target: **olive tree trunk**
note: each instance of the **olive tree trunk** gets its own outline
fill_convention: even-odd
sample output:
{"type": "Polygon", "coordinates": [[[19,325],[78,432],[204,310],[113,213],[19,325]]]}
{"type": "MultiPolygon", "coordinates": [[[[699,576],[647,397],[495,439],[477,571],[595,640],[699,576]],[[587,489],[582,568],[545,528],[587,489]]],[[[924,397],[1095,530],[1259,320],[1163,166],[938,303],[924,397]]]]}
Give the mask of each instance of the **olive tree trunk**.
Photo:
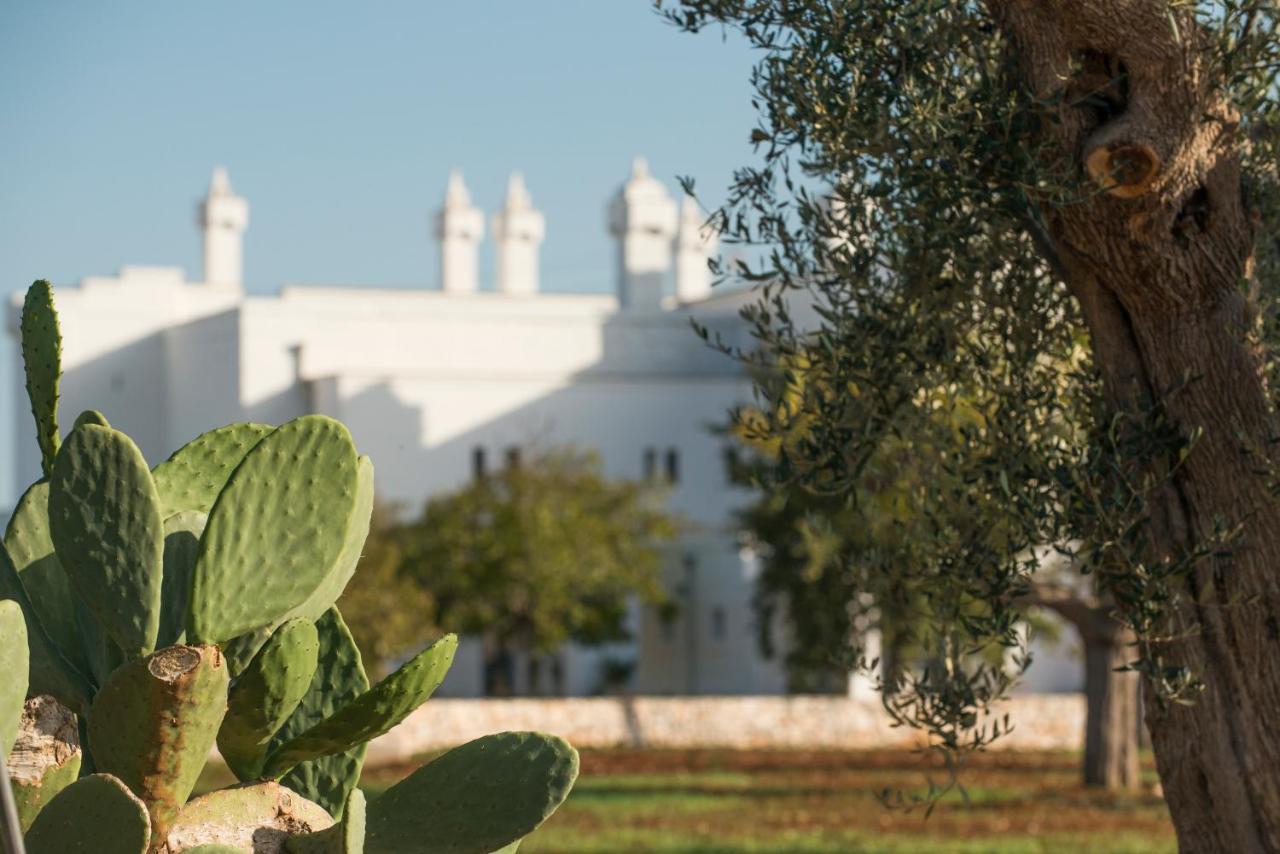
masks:
{"type": "Polygon", "coordinates": [[[1109,637],[1085,639],[1085,690],[1087,706],[1085,748],[1083,775],[1085,785],[1113,789],[1132,789],[1138,787],[1140,778],[1139,753],[1138,673],[1123,668],[1131,661],[1133,652],[1115,633],[1109,637]]]}
{"type": "Polygon", "coordinates": [[[1191,15],[1194,5],[1165,0],[986,0],[1015,57],[1022,84],[1044,99],[1062,95],[1058,122],[1045,122],[1042,132],[1059,157],[1072,158],[1107,191],[1078,206],[1045,209],[1041,245],[1081,305],[1111,405],[1118,411],[1149,412],[1156,406],[1184,437],[1200,436],[1184,462],[1151,459],[1162,484],[1149,497],[1148,561],[1178,561],[1239,524],[1244,536],[1195,563],[1161,651],[1203,678],[1204,688],[1190,705],[1163,701],[1156,690],[1146,691],[1145,713],[1164,791],[1183,851],[1280,852],[1280,512],[1271,496],[1276,435],[1257,354],[1246,339],[1252,312],[1242,286],[1252,275],[1253,222],[1242,193],[1237,115],[1219,93],[1219,79],[1200,49],[1206,40],[1191,15]],[[1076,106],[1069,90],[1084,68],[1116,76],[1108,111],[1076,106]]]}
{"type": "Polygon", "coordinates": [[[1092,595],[1063,585],[1039,583],[1034,586],[1026,603],[1052,610],[1076,628],[1084,649],[1086,710],[1083,782],[1088,786],[1119,790],[1137,788],[1140,780],[1139,755],[1139,675],[1127,667],[1134,660],[1133,636],[1114,616],[1114,606],[1092,595]]]}

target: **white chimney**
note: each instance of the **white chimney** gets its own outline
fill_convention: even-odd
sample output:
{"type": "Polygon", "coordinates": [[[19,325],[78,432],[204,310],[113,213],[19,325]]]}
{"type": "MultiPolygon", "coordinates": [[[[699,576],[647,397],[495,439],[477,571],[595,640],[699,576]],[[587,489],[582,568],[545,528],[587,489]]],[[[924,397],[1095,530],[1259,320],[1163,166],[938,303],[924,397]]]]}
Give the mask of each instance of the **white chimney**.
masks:
{"type": "Polygon", "coordinates": [[[460,172],[455,169],[450,176],[443,206],[435,216],[435,234],[440,243],[440,277],[442,290],[451,293],[471,293],[478,290],[478,245],[483,236],[484,220],[482,212],[473,206],[460,172]]]}
{"type": "Polygon", "coordinates": [[[677,299],[683,303],[696,301],[710,297],[712,289],[712,275],[707,263],[715,252],[718,244],[718,236],[714,228],[706,220],[693,197],[686,195],[682,202],[675,244],[675,287],[677,299]]]}
{"type": "Polygon", "coordinates": [[[203,279],[206,284],[243,287],[243,235],[248,223],[248,205],[246,199],[234,195],[225,167],[219,166],[213,170],[207,195],[198,208],[198,223],[203,232],[203,279]]]}
{"type": "Polygon", "coordinates": [[[533,208],[530,196],[519,172],[510,176],[504,208],[493,217],[493,233],[496,244],[497,291],[510,294],[534,294],[539,289],[539,248],[545,234],[544,216],[533,208]]]}
{"type": "Polygon", "coordinates": [[[633,164],[631,175],[610,203],[608,214],[609,231],[619,240],[618,291],[620,304],[623,309],[656,309],[660,307],[672,261],[672,241],[676,225],[676,205],[666,187],[649,175],[647,161],[638,157],[633,164]]]}

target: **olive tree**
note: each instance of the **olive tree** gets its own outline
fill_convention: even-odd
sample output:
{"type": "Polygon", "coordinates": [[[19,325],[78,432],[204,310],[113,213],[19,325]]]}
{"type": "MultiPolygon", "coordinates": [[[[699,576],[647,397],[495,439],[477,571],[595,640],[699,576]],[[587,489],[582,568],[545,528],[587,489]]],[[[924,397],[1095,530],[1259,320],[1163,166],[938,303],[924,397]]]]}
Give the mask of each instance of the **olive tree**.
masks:
{"type": "MultiPolygon", "coordinates": [[[[917,426],[917,431],[884,440],[863,469],[853,496],[818,494],[777,476],[773,469],[778,453],[795,439],[760,429],[760,413],[739,413],[737,434],[751,452],[734,466],[736,481],[767,486],[739,514],[743,528],[762,559],[753,600],[761,629],[761,649],[766,655],[783,654],[792,690],[843,690],[843,680],[859,662],[848,654],[866,631],[878,632],[873,676],[893,682],[912,664],[927,660],[930,651],[919,646],[918,621],[928,635],[930,603],[901,580],[911,578],[910,567],[936,559],[939,526],[998,532],[1005,511],[999,502],[952,502],[931,506],[928,497],[958,471],[946,463],[957,436],[983,419],[973,407],[954,407],[917,426]],[[772,627],[780,615],[788,629],[785,651],[774,649],[772,627]]],[[[1084,785],[1118,789],[1139,787],[1138,675],[1129,665],[1133,642],[1127,627],[1112,616],[1114,606],[1093,579],[1079,578],[1070,556],[1041,548],[1022,603],[1027,628],[1039,632],[1054,628],[1041,617],[1050,611],[1074,628],[1082,646],[1086,705],[1083,775],[1084,785]]],[[[958,485],[953,483],[940,494],[955,494],[958,485]]]]}
{"type": "Polygon", "coordinates": [[[761,49],[752,80],[760,124],[750,133],[760,157],[737,172],[727,204],[714,217],[726,239],[759,247],[725,272],[763,286],[761,301],[749,312],[764,361],[812,352],[828,383],[783,412],[810,425],[787,459],[788,476],[819,490],[851,494],[876,447],[958,396],[978,396],[981,418],[944,461],[957,473],[923,497],[922,518],[950,502],[1002,502],[1007,513],[984,532],[934,526],[930,561],[894,570],[925,597],[941,662],[898,684],[886,704],[954,749],[982,744],[1002,727],[985,714],[1011,681],[974,652],[992,644],[1018,651],[1016,615],[1045,548],[1067,552],[1135,638],[1130,665],[1145,678],[1145,717],[1181,846],[1187,850],[1280,851],[1280,507],[1276,500],[1275,316],[1271,296],[1277,289],[1277,72],[1280,48],[1273,0],[661,0],[670,19],[690,31],[720,24],[761,49]],[[817,322],[799,321],[796,293],[811,295],[817,322]]]}

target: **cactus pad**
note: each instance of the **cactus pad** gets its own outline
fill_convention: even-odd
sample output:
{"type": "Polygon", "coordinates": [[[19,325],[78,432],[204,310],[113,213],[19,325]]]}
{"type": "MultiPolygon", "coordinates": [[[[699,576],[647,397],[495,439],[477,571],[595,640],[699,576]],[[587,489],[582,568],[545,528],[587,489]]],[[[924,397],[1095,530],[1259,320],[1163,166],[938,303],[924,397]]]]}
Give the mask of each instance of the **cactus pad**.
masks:
{"type": "Polygon", "coordinates": [[[126,661],[127,657],[116,642],[106,634],[105,629],[79,595],[73,595],[73,608],[77,626],[81,633],[85,656],[88,661],[91,680],[95,686],[101,685],[114,669],[126,661]]]}
{"type": "Polygon", "coordinates": [[[333,820],[322,808],[276,782],[262,782],[222,789],[193,799],[183,808],[175,825],[163,836],[156,835],[159,841],[158,854],[176,854],[201,845],[229,846],[238,851],[259,854],[276,854],[284,851],[284,844],[289,835],[315,832],[333,826],[333,820]]]}
{"type": "Polygon", "coordinates": [[[176,512],[164,521],[163,576],[161,598],[161,617],[157,646],[162,647],[182,642],[185,638],[185,624],[190,592],[190,583],[199,546],[199,540],[207,521],[207,515],[199,511],[190,510],[176,512]]]}
{"type": "Polygon", "coordinates": [[[247,454],[261,439],[275,429],[269,425],[250,423],[235,423],[206,432],[182,447],[154,469],[153,474],[161,500],[162,512],[166,517],[180,511],[190,510],[208,513],[231,474],[247,454]]]}
{"type": "Polygon", "coordinates": [[[279,776],[298,763],[332,754],[341,753],[388,731],[429,698],[443,680],[452,662],[457,646],[457,637],[451,634],[442,638],[378,684],[324,720],[290,739],[271,753],[264,770],[267,776],[279,776]]]}
{"type": "Polygon", "coordinates": [[[25,839],[28,854],[146,854],[151,835],[146,807],[120,780],[108,774],[94,774],[80,779],[65,788],[40,812],[25,839]]]}
{"type": "Polygon", "coordinates": [[[110,427],[111,426],[105,415],[96,410],[85,410],[79,414],[73,423],[73,430],[84,425],[92,425],[104,427],[110,427]]]}
{"type": "Polygon", "coordinates": [[[237,678],[250,663],[270,637],[276,627],[268,626],[238,636],[222,646],[233,679],[237,678]]]}
{"type": "Polygon", "coordinates": [[[346,427],[326,416],[310,415],[288,422],[260,441],[236,468],[211,510],[197,560],[188,619],[188,639],[215,644],[275,623],[310,597],[338,559],[355,524],[354,512],[358,499],[358,458],[346,427]]]}
{"type": "MultiPolygon", "coordinates": [[[[364,693],[369,687],[358,649],[337,608],[330,608],[316,623],[319,645],[316,670],[306,695],[272,742],[273,750],[326,719],[364,693]]],[[[341,816],[347,798],[358,782],[367,745],[360,744],[341,754],[330,755],[299,764],[281,780],[287,786],[322,806],[337,818],[341,816]]]]}
{"type": "Polygon", "coordinates": [[[77,720],[73,713],[49,695],[29,698],[23,706],[17,740],[8,756],[9,771],[22,831],[26,832],[42,808],[65,787],[76,780],[79,775],[82,756],[79,744],[77,720]]]}
{"type": "Polygon", "coordinates": [[[560,738],[536,733],[503,733],[477,739],[440,756],[385,792],[370,805],[367,818],[367,854],[454,854],[458,852],[494,852],[528,835],[550,816],[566,797],[578,773],[578,753],[560,738]]]}
{"type": "Polygon", "coordinates": [[[230,769],[243,781],[259,777],[273,735],[282,727],[310,687],[318,657],[318,633],[313,623],[299,619],[286,622],[276,631],[237,679],[229,694],[228,709],[217,738],[219,750],[230,769]]]}
{"type": "Polygon", "coordinates": [[[48,524],[48,480],[41,480],[29,487],[19,499],[4,535],[4,543],[30,597],[36,613],[51,640],[66,659],[84,673],[89,669],[74,616],[72,594],[67,576],[55,554],[48,524]]]}
{"type": "Polygon", "coordinates": [[[228,673],[217,647],[172,646],[118,668],[106,681],[95,698],[89,718],[89,743],[97,769],[116,775],[145,801],[157,836],[163,836],[191,792],[211,750],[226,707],[228,673]]]}
{"type": "MultiPolygon", "coordinates": [[[[122,657],[116,645],[105,637],[102,627],[71,588],[70,580],[55,552],[49,528],[48,511],[49,484],[46,479],[31,485],[19,500],[5,533],[4,542],[31,600],[32,608],[52,646],[77,673],[95,680],[103,679],[122,657]]],[[[55,693],[66,702],[70,700],[48,684],[33,685],[34,693],[55,693]]],[[[32,656],[41,657],[41,651],[33,646],[32,656]]],[[[42,665],[41,661],[34,661],[37,671],[42,665]]],[[[57,662],[44,665],[50,670],[57,662]]]]}
{"type": "MultiPolygon", "coordinates": [[[[359,491],[346,544],[334,565],[325,575],[321,583],[303,603],[286,614],[281,623],[293,618],[301,618],[310,621],[318,620],[336,601],[350,580],[358,563],[364,542],[368,535],[374,499],[373,466],[368,457],[361,456],[359,460],[358,487],[359,491]]],[[[238,636],[224,646],[233,677],[237,677],[277,626],[268,626],[238,636]]]]}
{"type": "Polygon", "coordinates": [[[41,624],[23,584],[5,548],[0,547],[0,599],[14,600],[22,610],[26,625],[29,677],[28,692],[34,694],[51,694],[68,706],[77,710],[85,708],[92,693],[92,687],[82,674],[61,655],[41,624]]]}
{"type": "Polygon", "coordinates": [[[131,659],[153,651],[159,628],[163,559],[163,527],[155,485],[140,451],[123,432],[87,424],[72,432],[59,454],[50,479],[48,507],[51,537],[59,559],[76,592],[102,624],[106,632],[131,659]]]}
{"type": "Polygon", "coordinates": [[[360,456],[358,464],[357,499],[353,509],[346,540],[342,549],[321,583],[302,605],[289,614],[315,621],[339,598],[354,574],[369,532],[375,496],[374,485],[374,468],[371,460],[366,456],[360,456]]]}
{"type": "Polygon", "coordinates": [[[7,756],[13,745],[18,732],[29,681],[29,666],[26,621],[21,608],[15,600],[0,600],[0,673],[3,677],[0,681],[0,755],[7,756]]]}
{"type": "Polygon", "coordinates": [[[41,451],[43,472],[47,477],[51,471],[60,443],[57,415],[61,369],[61,336],[51,287],[48,281],[38,280],[31,285],[26,294],[21,317],[21,344],[26,380],[26,386],[36,426],[37,440],[41,451]]]}

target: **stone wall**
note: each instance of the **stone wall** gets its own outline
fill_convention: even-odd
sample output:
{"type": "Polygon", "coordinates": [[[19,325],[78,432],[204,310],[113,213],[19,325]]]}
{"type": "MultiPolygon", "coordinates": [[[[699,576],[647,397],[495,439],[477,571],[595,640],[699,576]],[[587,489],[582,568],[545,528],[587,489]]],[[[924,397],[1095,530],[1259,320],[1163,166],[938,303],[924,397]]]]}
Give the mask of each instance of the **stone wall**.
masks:
{"type": "MultiPolygon", "coordinates": [[[[665,697],[541,699],[438,699],[429,701],[396,729],[371,743],[369,763],[397,762],[428,751],[450,747],[488,733],[506,730],[542,730],[562,735],[579,748],[627,746],[662,748],[720,747],[725,748],[807,748],[864,749],[906,747],[918,742],[919,735],[908,729],[892,727],[878,702],[821,696],[744,696],[740,697],[665,697]]],[[[1005,749],[1076,750],[1083,745],[1085,702],[1079,693],[1019,696],[1000,708],[998,715],[1008,715],[1014,731],[993,745],[1005,749]]]]}

